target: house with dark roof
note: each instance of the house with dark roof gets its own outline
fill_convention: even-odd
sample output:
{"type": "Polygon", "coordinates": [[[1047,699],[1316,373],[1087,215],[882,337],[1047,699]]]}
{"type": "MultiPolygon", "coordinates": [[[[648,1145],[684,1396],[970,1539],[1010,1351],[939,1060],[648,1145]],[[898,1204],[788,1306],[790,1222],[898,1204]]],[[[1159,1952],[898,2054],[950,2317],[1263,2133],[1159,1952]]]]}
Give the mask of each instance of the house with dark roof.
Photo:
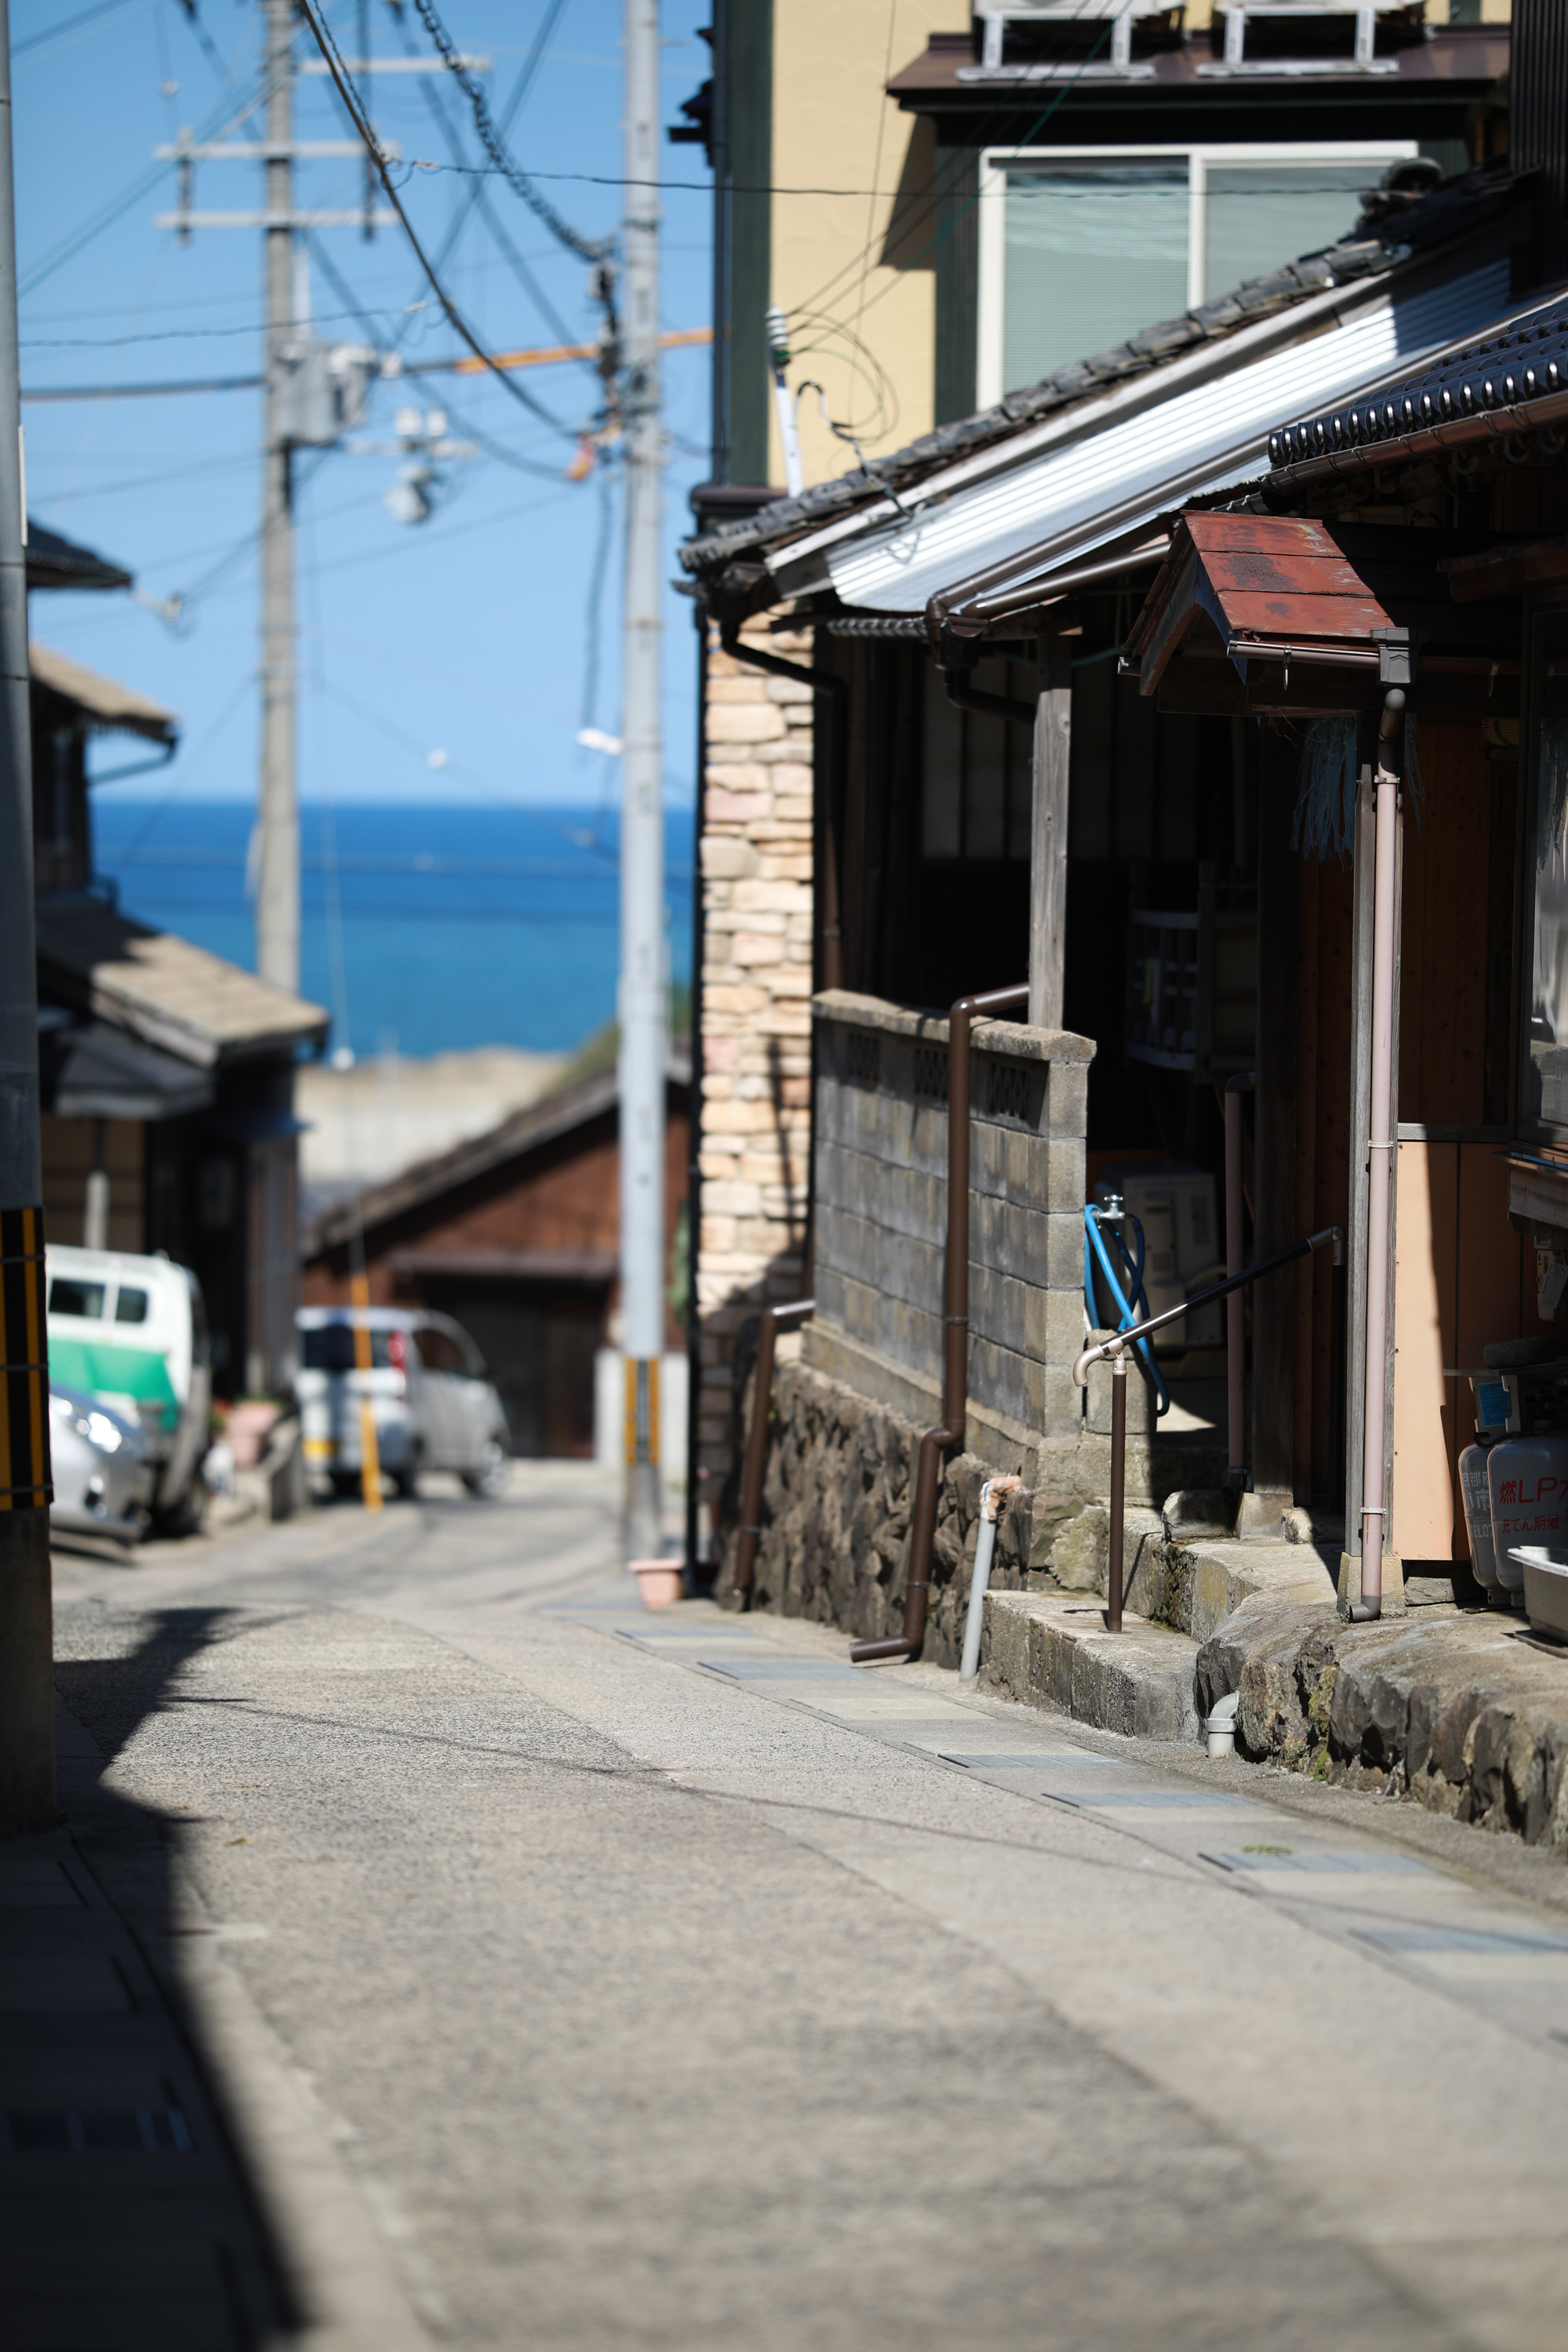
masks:
{"type": "MultiPolygon", "coordinates": [[[[484,1132],[363,1192],[336,1202],[307,1228],[302,1244],[304,1303],[348,1304],[355,1257],[362,1249],[372,1304],[424,1306],[455,1318],[475,1339],[507,1408],[512,1447],[520,1454],[587,1457],[595,1452],[595,1387],[617,1347],[619,1216],[618,1086],[614,1067],[574,1079],[484,1132]]],[[[670,1293],[667,1335],[665,1466],[684,1468],[685,1333],[683,1328],[689,1068],[684,1055],[671,1055],[667,1083],[665,1175],[670,1293]]]]}
{"type": "MultiPolygon", "coordinates": [[[[327,1013],[174,934],[159,932],[122,913],[94,872],[91,794],[110,779],[89,773],[89,744],[106,736],[129,737],[152,748],[152,766],[176,752],[178,719],[143,696],[35,641],[30,647],[34,839],[45,1224],[51,1240],[142,1253],[162,1250],[196,1272],[206,1301],[216,1394],[285,1393],[292,1379],[298,1286],[295,1064],[324,1046],[327,1013]]],[[[125,569],[33,523],[27,539],[28,587],[115,590],[131,584],[125,569]]]]}

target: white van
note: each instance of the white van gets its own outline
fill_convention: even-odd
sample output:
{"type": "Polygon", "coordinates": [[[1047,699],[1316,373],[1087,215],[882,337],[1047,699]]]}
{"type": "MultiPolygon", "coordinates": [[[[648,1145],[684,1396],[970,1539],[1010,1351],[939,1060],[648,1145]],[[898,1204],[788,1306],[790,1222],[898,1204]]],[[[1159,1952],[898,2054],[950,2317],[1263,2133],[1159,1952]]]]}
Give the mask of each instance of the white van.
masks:
{"type": "Polygon", "coordinates": [[[211,1395],[209,1348],[204,1301],[195,1275],[165,1257],[50,1245],[46,1250],[48,1349],[51,1381],[91,1396],[142,1427],[155,1465],[154,1513],[165,1528],[179,1530],[197,1524],[205,1497],[198,1469],[207,1447],[211,1395]]]}
{"type": "Polygon", "coordinates": [[[300,1360],[297,1379],[306,1464],[346,1494],[358,1490],[362,1474],[360,1401],[371,1402],[380,1467],[404,1497],[415,1497],[421,1471],[453,1471],[474,1496],[494,1496],[505,1486],[507,1423],[504,1407],[471,1338],[452,1319],[424,1309],[306,1307],[297,1313],[300,1360]],[[355,1331],[367,1327],[372,1367],[358,1370],[355,1331]]]}

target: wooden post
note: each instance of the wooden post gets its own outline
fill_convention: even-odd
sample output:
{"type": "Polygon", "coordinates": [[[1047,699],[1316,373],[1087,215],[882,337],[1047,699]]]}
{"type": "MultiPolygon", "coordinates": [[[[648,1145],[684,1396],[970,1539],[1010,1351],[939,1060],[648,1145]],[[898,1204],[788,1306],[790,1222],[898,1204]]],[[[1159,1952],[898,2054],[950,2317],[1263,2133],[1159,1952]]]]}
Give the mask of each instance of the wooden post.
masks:
{"type": "Polygon", "coordinates": [[[1035,1028],[1061,1029],[1063,1023],[1071,714],[1071,657],[1068,641],[1054,636],[1044,641],[1040,664],[1035,730],[1031,854],[1031,909],[1028,1022],[1035,1028]]]}

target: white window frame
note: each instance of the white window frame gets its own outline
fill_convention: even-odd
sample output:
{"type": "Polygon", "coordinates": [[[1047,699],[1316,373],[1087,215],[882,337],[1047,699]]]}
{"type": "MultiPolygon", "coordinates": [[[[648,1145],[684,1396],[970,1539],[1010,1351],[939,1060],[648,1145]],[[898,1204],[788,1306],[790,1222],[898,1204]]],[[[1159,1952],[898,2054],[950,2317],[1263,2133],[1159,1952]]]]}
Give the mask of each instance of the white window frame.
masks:
{"type": "Polygon", "coordinates": [[[1205,289],[1204,269],[1206,236],[1207,170],[1210,163],[1353,163],[1384,167],[1416,157],[1419,151],[1415,140],[1357,141],[996,148],[982,151],[978,167],[978,247],[976,405],[984,409],[1002,400],[1005,317],[1005,200],[1009,170],[1040,164],[1122,160],[1131,163],[1170,159],[1185,161],[1189,175],[1189,224],[1186,308],[1195,308],[1230,288],[1205,289]]]}

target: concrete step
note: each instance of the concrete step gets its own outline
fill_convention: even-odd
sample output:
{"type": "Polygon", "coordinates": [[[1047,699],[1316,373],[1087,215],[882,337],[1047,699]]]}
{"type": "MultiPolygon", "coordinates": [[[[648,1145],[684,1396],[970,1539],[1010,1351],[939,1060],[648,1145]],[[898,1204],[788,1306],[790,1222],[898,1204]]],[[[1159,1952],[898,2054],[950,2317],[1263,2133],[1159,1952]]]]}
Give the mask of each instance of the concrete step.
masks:
{"type": "Polygon", "coordinates": [[[1129,1736],[1194,1743],[1198,1736],[1196,1689],[1197,1644],[1184,1633],[1125,1612],[1121,1633],[1109,1632],[1104,1611],[1092,1597],[1084,1594],[990,1591],[986,1598],[981,1682],[1025,1704],[1049,1707],[1086,1723],[1129,1736]]]}

